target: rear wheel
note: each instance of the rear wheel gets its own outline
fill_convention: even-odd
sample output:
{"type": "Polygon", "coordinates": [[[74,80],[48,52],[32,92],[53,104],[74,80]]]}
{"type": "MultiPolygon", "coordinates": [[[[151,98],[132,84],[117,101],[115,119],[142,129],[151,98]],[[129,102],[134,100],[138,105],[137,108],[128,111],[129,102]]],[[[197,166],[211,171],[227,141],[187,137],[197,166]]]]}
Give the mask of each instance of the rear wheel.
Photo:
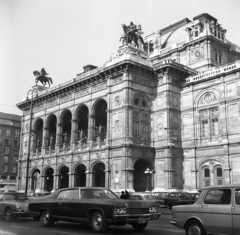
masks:
{"type": "Polygon", "coordinates": [[[48,210],[44,210],[42,214],[42,222],[43,226],[47,227],[51,227],[54,223],[53,217],[52,217],[50,212],[48,210]]]}
{"type": "Polygon", "coordinates": [[[14,220],[14,216],[13,216],[11,208],[7,208],[5,212],[5,218],[7,221],[11,221],[14,220]]]}
{"type": "Polygon", "coordinates": [[[108,225],[105,218],[104,214],[100,211],[97,211],[93,213],[92,219],[91,221],[93,229],[96,233],[101,233],[105,232],[108,228],[108,225]]]}
{"type": "Polygon", "coordinates": [[[132,227],[137,231],[141,231],[145,229],[147,227],[148,223],[149,222],[147,222],[142,224],[139,224],[135,223],[137,224],[132,224],[132,227]]]}
{"type": "Polygon", "coordinates": [[[206,233],[202,225],[199,221],[195,220],[191,220],[193,221],[188,222],[187,226],[186,224],[185,234],[188,235],[206,235],[206,233]]]}

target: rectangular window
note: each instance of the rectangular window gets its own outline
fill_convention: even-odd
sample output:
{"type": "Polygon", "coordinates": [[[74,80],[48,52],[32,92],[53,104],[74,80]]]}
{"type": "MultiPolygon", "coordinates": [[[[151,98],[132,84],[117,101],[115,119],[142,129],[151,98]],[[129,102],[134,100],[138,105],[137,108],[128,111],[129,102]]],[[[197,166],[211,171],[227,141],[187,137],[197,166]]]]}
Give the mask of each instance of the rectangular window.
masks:
{"type": "Polygon", "coordinates": [[[215,61],[218,62],[218,55],[216,51],[215,54],[215,61]]]}
{"type": "Polygon", "coordinates": [[[221,54],[219,54],[219,62],[220,66],[222,62],[221,59],[221,54]]]}
{"type": "Polygon", "coordinates": [[[19,158],[14,156],[13,159],[13,163],[17,163],[17,159],[19,158]]]}
{"type": "Polygon", "coordinates": [[[231,189],[211,189],[213,190],[209,190],[204,200],[204,203],[207,204],[230,204],[231,200],[231,189]]]}
{"type": "Polygon", "coordinates": [[[134,138],[139,138],[139,123],[137,122],[132,123],[134,124],[134,138]]]}
{"type": "Polygon", "coordinates": [[[9,130],[11,129],[6,129],[6,136],[10,136],[11,131],[9,130]]]}
{"type": "Polygon", "coordinates": [[[208,122],[209,121],[206,120],[202,121],[202,137],[207,137],[209,132],[208,129],[208,122]]]}
{"type": "Polygon", "coordinates": [[[17,167],[15,166],[13,166],[13,170],[12,173],[17,173],[17,167]]]}
{"type": "Polygon", "coordinates": [[[8,172],[8,167],[9,166],[5,165],[3,167],[3,172],[6,173],[8,172]]]}
{"type": "Polygon", "coordinates": [[[15,130],[15,137],[19,137],[19,130],[15,130]]]}
{"type": "Polygon", "coordinates": [[[240,205],[240,189],[236,189],[235,192],[235,203],[236,205],[240,205]]]}
{"type": "Polygon", "coordinates": [[[219,134],[218,127],[218,119],[212,119],[212,136],[215,136],[219,134]]]}
{"type": "Polygon", "coordinates": [[[5,145],[10,145],[10,139],[5,139],[5,145]]]}
{"type": "Polygon", "coordinates": [[[15,148],[19,146],[19,140],[14,140],[14,146],[15,148]]]}
{"type": "Polygon", "coordinates": [[[4,147],[4,152],[5,154],[9,154],[9,147],[4,147]]]}
{"type": "Polygon", "coordinates": [[[8,163],[8,156],[4,156],[4,163],[8,163]]]}
{"type": "Polygon", "coordinates": [[[143,136],[144,140],[148,140],[149,138],[148,133],[149,135],[149,131],[148,124],[144,123],[143,126],[143,136]]]}

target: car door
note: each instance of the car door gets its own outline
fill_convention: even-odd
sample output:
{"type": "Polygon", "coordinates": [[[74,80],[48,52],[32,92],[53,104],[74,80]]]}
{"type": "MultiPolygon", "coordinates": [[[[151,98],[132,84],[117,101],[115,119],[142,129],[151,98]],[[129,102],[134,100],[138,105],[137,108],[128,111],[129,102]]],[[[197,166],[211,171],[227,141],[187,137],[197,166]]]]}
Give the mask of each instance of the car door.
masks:
{"type": "Polygon", "coordinates": [[[57,198],[59,206],[58,211],[59,209],[58,216],[68,218],[70,218],[74,220],[78,220],[79,216],[79,189],[77,188],[73,188],[75,189],[68,189],[60,192],[57,198]]]}
{"type": "Polygon", "coordinates": [[[240,188],[236,188],[234,191],[234,201],[232,209],[233,223],[233,231],[234,235],[239,235],[240,233],[240,188]]]}
{"type": "Polygon", "coordinates": [[[204,199],[199,207],[199,214],[203,222],[204,227],[207,233],[222,234],[232,234],[232,217],[231,213],[232,209],[231,202],[231,189],[222,188],[218,188],[216,189],[210,189],[208,190],[204,199]]]}

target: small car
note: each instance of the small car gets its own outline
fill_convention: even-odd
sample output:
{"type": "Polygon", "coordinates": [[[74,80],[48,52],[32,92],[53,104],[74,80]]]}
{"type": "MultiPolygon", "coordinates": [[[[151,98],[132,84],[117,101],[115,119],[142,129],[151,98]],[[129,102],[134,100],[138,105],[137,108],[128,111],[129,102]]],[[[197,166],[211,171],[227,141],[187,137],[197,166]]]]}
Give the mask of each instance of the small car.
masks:
{"type": "Polygon", "coordinates": [[[28,213],[28,209],[29,201],[30,201],[26,195],[22,193],[16,192],[4,192],[0,194],[0,214],[1,216],[5,216],[5,218],[7,221],[11,221],[15,218],[22,217],[28,217],[31,215],[28,213]]]}
{"type": "Polygon", "coordinates": [[[203,189],[195,203],[191,205],[186,205],[174,206],[171,211],[173,220],[169,223],[179,228],[185,229],[186,235],[197,234],[201,235],[212,234],[221,234],[236,235],[240,234],[240,225],[239,221],[240,215],[240,184],[234,185],[226,185],[214,186],[208,187],[203,189]]]}
{"type": "Polygon", "coordinates": [[[91,224],[94,231],[98,233],[104,233],[110,225],[123,226],[129,224],[136,230],[139,231],[143,230],[147,227],[149,220],[157,220],[161,214],[158,206],[155,202],[135,200],[121,199],[109,189],[98,187],[75,187],[71,188],[65,188],[57,190],[46,198],[36,200],[32,200],[29,204],[29,208],[30,213],[33,217],[42,218],[42,225],[46,227],[50,227],[58,220],[82,223],[91,224]]]}
{"type": "Polygon", "coordinates": [[[161,207],[164,205],[164,201],[159,199],[154,198],[152,194],[143,192],[142,193],[140,192],[136,192],[132,194],[131,194],[129,199],[132,200],[141,200],[155,202],[161,207]]]}

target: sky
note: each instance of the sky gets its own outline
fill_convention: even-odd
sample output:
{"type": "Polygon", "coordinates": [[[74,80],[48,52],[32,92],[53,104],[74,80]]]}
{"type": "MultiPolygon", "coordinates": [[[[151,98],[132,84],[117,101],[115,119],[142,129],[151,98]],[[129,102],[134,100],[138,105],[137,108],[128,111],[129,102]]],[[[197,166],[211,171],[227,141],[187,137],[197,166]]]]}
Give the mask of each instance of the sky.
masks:
{"type": "Polygon", "coordinates": [[[140,23],[145,36],[164,28],[181,20],[187,18],[193,21],[194,17],[206,12],[216,18],[223,28],[227,30],[226,38],[235,44],[240,45],[240,30],[239,26],[240,18],[240,0],[0,0],[0,112],[22,115],[22,112],[15,106],[27,96],[27,92],[35,85],[35,77],[32,72],[44,68],[53,81],[54,86],[72,79],[83,70],[83,66],[90,64],[100,67],[108,60],[110,54],[118,50],[121,45],[120,39],[122,32],[121,24],[129,25],[131,21],[136,24],[140,23]]]}

